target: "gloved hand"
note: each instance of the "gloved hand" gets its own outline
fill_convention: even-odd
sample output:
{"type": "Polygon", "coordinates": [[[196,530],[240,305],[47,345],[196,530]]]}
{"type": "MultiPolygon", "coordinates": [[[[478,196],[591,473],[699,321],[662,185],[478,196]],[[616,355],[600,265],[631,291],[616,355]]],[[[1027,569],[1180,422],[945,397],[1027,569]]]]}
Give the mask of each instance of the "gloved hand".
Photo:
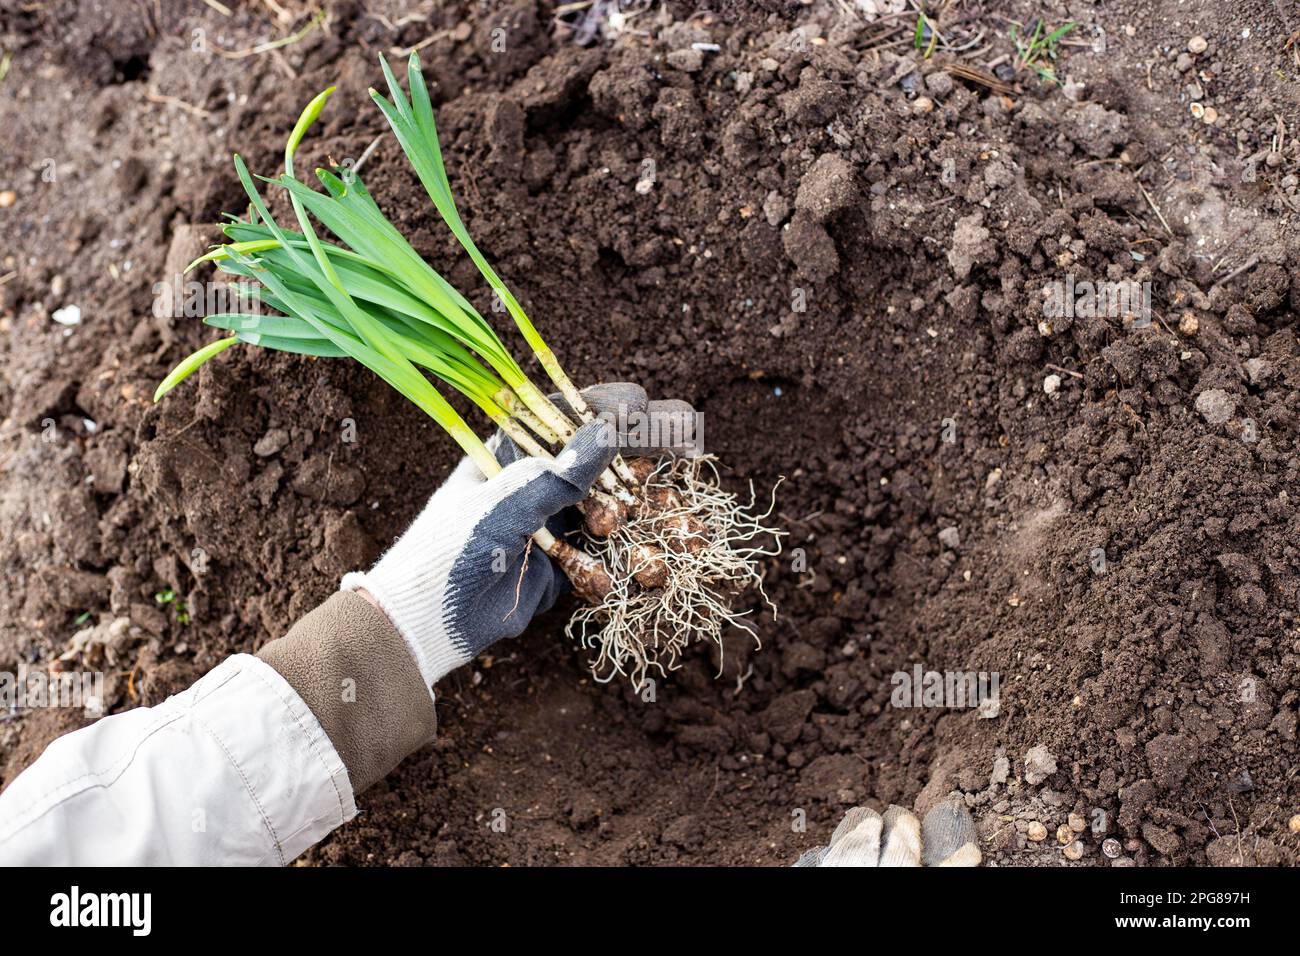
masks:
{"type": "MultiPolygon", "coordinates": [[[[589,387],[581,392],[591,411],[617,431],[618,449],[631,455],[650,458],[699,452],[703,438],[702,417],[689,403],[678,399],[648,400],[644,389],[634,383],[607,383],[589,387]]],[[[525,456],[510,439],[498,431],[499,444],[494,453],[504,466],[525,456]]],[[[577,420],[568,403],[559,393],[552,393],[547,398],[572,420],[577,420]]]]}
{"type": "MultiPolygon", "coordinates": [[[[512,442],[497,433],[487,444],[505,467],[501,473],[486,481],[470,459],[461,462],[404,534],[369,572],[346,574],[341,583],[342,590],[364,590],[387,615],[412,651],[426,688],[498,640],[519,635],[535,615],[548,610],[568,585],[568,579],[538,547],[529,545],[531,536],[545,523],[558,536],[577,526],[576,506],[617,453],[612,437],[617,431],[598,421],[583,426],[552,462],[523,456],[512,442]]],[[[582,393],[597,415],[625,418],[665,408],[691,410],[685,403],[650,403],[640,386],[619,383],[592,387],[582,393]]],[[[663,448],[635,448],[637,454],[660,454],[663,448]]],[[[628,448],[627,435],[618,434],[618,447],[628,448]]]]}
{"type": "Polygon", "coordinates": [[[794,865],[800,867],[916,867],[923,866],[974,867],[982,860],[973,823],[965,806],[954,800],[947,800],[933,807],[921,824],[910,811],[891,805],[882,816],[870,808],[856,807],[849,810],[832,835],[828,846],[816,847],[805,852],[794,865]]]}

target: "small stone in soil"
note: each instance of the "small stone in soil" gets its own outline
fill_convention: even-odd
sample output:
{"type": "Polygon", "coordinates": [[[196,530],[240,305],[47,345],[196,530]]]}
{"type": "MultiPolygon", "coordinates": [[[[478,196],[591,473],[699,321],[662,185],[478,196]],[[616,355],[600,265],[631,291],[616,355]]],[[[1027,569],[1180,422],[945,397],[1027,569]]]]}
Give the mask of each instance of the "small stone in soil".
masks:
{"type": "Polygon", "coordinates": [[[1208,389],[1200,394],[1196,399],[1195,406],[1197,412],[1201,414],[1208,424],[1215,425],[1220,425],[1231,419],[1236,409],[1236,400],[1222,389],[1208,389]]]}
{"type": "Polygon", "coordinates": [[[763,208],[765,218],[771,226],[778,226],[788,217],[790,210],[790,204],[781,193],[774,190],[769,192],[764,201],[763,208]]]}
{"type": "Polygon", "coordinates": [[[1009,760],[1004,756],[999,756],[994,760],[993,769],[990,778],[990,785],[998,785],[1005,784],[1009,778],[1010,766],[1009,760]]]}
{"type": "Polygon", "coordinates": [[[937,97],[942,98],[951,93],[954,87],[954,81],[951,75],[945,70],[938,70],[926,76],[924,82],[926,89],[937,97]]]}
{"type": "Polygon", "coordinates": [[[675,69],[690,73],[698,72],[703,67],[704,55],[700,50],[689,48],[671,51],[666,58],[667,64],[675,69]]]}
{"type": "Polygon", "coordinates": [[[55,310],[51,316],[54,321],[59,324],[68,327],[76,326],[81,323],[82,315],[80,307],[74,304],[55,310]]]}
{"type": "Polygon", "coordinates": [[[1032,785],[1038,784],[1057,771],[1056,757],[1044,746],[1040,745],[1032,748],[1025,755],[1025,780],[1032,785]]]}
{"type": "Polygon", "coordinates": [[[267,431],[255,444],[253,448],[254,453],[260,457],[268,457],[277,453],[289,443],[289,434],[283,429],[274,428],[267,431]]]}

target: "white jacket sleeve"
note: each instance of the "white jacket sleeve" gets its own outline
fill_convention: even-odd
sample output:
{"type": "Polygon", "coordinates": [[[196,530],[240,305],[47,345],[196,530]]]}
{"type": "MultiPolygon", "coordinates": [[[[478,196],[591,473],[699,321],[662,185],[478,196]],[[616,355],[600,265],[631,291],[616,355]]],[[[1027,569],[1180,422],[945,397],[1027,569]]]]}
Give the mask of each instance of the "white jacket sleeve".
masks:
{"type": "Polygon", "coordinates": [[[284,865],[357,813],[346,766],[313,713],[280,673],[258,657],[242,654],[227,659],[184,691],[158,705],[111,716],[58,739],[0,795],[0,865],[284,865]]]}

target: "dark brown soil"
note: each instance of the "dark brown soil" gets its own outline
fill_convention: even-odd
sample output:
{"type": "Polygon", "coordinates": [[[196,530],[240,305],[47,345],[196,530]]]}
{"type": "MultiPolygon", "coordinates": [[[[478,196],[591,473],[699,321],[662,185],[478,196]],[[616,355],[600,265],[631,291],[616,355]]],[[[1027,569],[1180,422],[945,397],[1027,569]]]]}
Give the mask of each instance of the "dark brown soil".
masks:
{"type": "MultiPolygon", "coordinates": [[[[1055,832],[1074,813],[1086,821],[1080,865],[1105,865],[1104,837],[1136,864],[1296,862],[1300,529],[1297,195],[1296,4],[1290,0],[1035,4],[931,4],[951,45],[984,34],[965,54],[912,49],[913,16],[867,21],[844,4],[727,3],[709,15],[678,4],[631,19],[634,32],[581,47],[553,29],[552,3],[414,4],[335,2],[326,24],[278,51],[226,58],[307,23],[275,24],[265,4],[139,3],[6,3],[0,9],[0,47],[14,55],[0,89],[0,188],[17,196],[0,214],[0,670],[55,662],[79,624],[131,623],[107,651],[112,710],[158,702],[225,657],[276,637],[400,531],[456,460],[451,441],[362,369],[246,350],[230,351],[157,408],[152,387],[180,356],[213,336],[194,318],[153,318],[153,288],[210,241],[219,212],[242,209],[228,154],[269,175],[299,107],[326,84],[339,85],[302,163],[357,157],[383,128],[365,90],[380,81],[376,54],[424,43],[451,172],[469,227],[581,382],[629,378],[697,405],[733,488],[777,480],[788,553],[767,572],[780,620],[761,619],[762,650],[733,639],[720,678],[703,648],[646,703],[624,686],[594,684],[563,634],[564,608],[440,686],[440,739],[359,800],[364,814],[306,857],[309,863],[789,863],[855,803],[927,805],[955,790],[970,804],[993,862],[1067,864],[1055,832]],[[944,70],[1012,53],[1006,18],[1080,21],[1056,65],[1064,87],[1001,68],[1006,94],[944,70]],[[1076,279],[1151,281],[1154,323],[1080,317],[1039,330],[1044,285],[1076,279]],[[1001,712],[890,706],[893,673],[927,669],[999,672],[1001,712]],[[153,597],[169,587],[184,599],[189,621],[153,597]],[[1220,117],[1210,126],[1191,112],[1193,92],[1220,117]],[[79,304],[82,324],[64,328],[51,315],[79,304]],[[1031,820],[1047,826],[1045,842],[1026,839],[1031,820]],[[1209,49],[1178,60],[1195,34],[1209,49]]],[[[484,290],[387,137],[363,170],[378,201],[430,259],[486,309],[484,290]]],[[[0,723],[0,781],[8,782],[79,715],[31,710],[0,723]]]]}

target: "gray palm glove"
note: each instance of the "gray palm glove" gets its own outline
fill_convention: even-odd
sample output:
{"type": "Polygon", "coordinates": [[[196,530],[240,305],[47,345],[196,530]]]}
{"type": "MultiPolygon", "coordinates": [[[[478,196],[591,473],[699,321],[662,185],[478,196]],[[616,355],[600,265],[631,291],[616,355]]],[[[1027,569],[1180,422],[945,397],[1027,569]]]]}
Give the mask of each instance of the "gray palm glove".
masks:
{"type": "MultiPolygon", "coordinates": [[[[491,479],[484,479],[473,462],[465,458],[433,496],[413,524],[369,572],[347,574],[340,585],[343,590],[365,589],[390,619],[411,650],[427,687],[498,640],[519,635],[535,615],[549,609],[568,586],[567,578],[530,539],[545,523],[558,536],[576,525],[573,509],[617,453],[616,430],[597,420],[581,427],[561,453],[549,461],[522,456],[513,443],[498,434],[487,442],[505,468],[491,479]]],[[[582,393],[597,414],[640,416],[651,406],[643,389],[636,385],[619,384],[595,387],[582,393]]],[[[637,454],[657,454],[663,449],[638,447],[637,454]]]]}
{"type": "Polygon", "coordinates": [[[848,811],[834,832],[828,845],[807,850],[794,865],[800,867],[974,867],[981,861],[974,825],[966,808],[955,800],[947,800],[932,808],[921,824],[910,811],[891,805],[883,816],[870,808],[855,807],[848,811]]]}
{"type": "MultiPolygon", "coordinates": [[[[605,421],[616,431],[619,450],[633,456],[652,457],[698,452],[703,439],[702,416],[687,402],[675,399],[649,400],[644,389],[637,384],[622,382],[592,386],[581,392],[593,414],[605,421]]],[[[525,456],[509,438],[499,434],[501,443],[494,454],[505,465],[525,456]]],[[[574,418],[571,408],[561,395],[557,393],[547,397],[570,418],[574,418]]]]}

